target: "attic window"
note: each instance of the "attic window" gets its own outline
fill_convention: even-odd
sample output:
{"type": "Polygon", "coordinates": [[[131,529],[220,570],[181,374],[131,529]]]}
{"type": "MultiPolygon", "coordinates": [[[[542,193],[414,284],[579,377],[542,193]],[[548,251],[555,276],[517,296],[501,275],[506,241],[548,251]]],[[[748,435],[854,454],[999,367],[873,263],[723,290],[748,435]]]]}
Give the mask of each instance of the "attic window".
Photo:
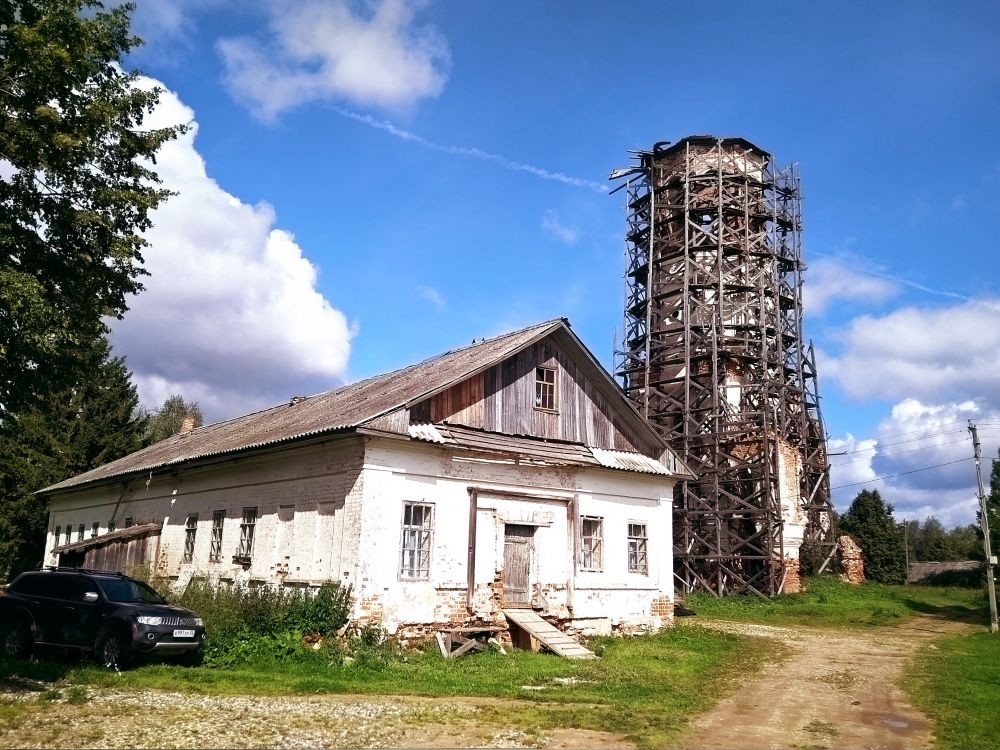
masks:
{"type": "Polygon", "coordinates": [[[534,404],[535,408],[550,411],[555,411],[556,407],[555,389],[556,383],[556,369],[551,367],[536,367],[535,398],[534,404]]]}

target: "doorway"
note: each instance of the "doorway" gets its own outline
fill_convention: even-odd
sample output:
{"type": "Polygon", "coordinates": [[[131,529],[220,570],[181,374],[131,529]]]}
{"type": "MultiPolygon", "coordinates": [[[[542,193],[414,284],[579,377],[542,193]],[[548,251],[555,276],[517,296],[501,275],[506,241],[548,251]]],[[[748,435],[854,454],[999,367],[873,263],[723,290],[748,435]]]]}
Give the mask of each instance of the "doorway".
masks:
{"type": "Polygon", "coordinates": [[[504,606],[508,608],[529,608],[531,604],[531,589],[530,576],[533,548],[534,526],[505,524],[505,535],[503,575],[504,590],[504,606]]]}

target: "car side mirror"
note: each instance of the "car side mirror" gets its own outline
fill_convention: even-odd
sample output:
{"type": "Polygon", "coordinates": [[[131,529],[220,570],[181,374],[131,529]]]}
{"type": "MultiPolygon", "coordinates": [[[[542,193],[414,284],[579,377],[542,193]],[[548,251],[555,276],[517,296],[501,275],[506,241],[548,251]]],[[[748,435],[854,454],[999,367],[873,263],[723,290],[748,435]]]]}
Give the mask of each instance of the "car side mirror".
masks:
{"type": "Polygon", "coordinates": [[[84,593],[83,600],[86,602],[92,603],[98,601],[99,597],[98,593],[94,591],[89,591],[84,593]]]}

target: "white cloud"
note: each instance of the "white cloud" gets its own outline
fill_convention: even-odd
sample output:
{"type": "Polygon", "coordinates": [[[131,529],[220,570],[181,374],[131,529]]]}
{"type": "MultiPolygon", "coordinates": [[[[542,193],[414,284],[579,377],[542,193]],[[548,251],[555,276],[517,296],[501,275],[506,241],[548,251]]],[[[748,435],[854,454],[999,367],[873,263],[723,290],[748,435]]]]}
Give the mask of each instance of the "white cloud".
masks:
{"type": "Polygon", "coordinates": [[[843,440],[830,439],[829,446],[831,453],[845,451],[847,455],[831,456],[831,475],[835,498],[840,509],[845,511],[856,493],[865,488],[877,488],[886,501],[893,504],[898,518],[921,518],[934,514],[948,526],[974,522],[977,490],[968,420],[979,423],[984,468],[987,474],[1000,442],[1000,430],[991,425],[1000,425],[1000,409],[990,409],[974,401],[926,404],[911,398],[894,405],[890,415],[878,425],[875,438],[858,441],[849,435],[843,440]]]}
{"type": "Polygon", "coordinates": [[[803,285],[803,303],[805,311],[812,315],[823,315],[834,301],[845,300],[857,302],[882,302],[894,296],[898,290],[898,286],[890,281],[850,267],[850,261],[843,261],[824,256],[809,266],[803,285]]]}
{"type": "Polygon", "coordinates": [[[439,311],[444,311],[447,306],[446,300],[440,292],[434,288],[429,286],[417,286],[416,291],[417,295],[423,299],[431,303],[432,306],[439,311]]]}
{"type": "Polygon", "coordinates": [[[543,214],[542,221],[542,229],[564,244],[569,245],[574,245],[578,240],[578,234],[575,228],[566,225],[562,223],[556,211],[552,210],[548,210],[543,214]]]}
{"type": "MultiPolygon", "coordinates": [[[[189,132],[162,147],[156,165],[165,187],[178,193],[153,213],[154,226],[145,234],[151,245],[143,252],[150,275],[143,280],[147,290],[129,301],[131,309],[122,321],[112,321],[115,349],[126,355],[146,407],[155,407],[171,392],[199,402],[208,418],[215,419],[243,413],[282,401],[294,393],[313,393],[334,386],[343,379],[353,333],[346,319],[316,288],[317,272],[289,232],[275,227],[275,213],[268,204],[248,205],[224,190],[206,174],[205,163],[195,147],[196,122],[189,132]]],[[[150,127],[193,121],[194,113],[173,92],[164,91],[159,107],[144,124],[150,127]]]]}
{"type": "Polygon", "coordinates": [[[837,380],[846,392],[856,397],[876,397],[894,400],[912,398],[928,403],[956,402],[971,399],[984,399],[989,405],[1000,406],[1000,300],[972,301],[941,308],[903,308],[880,317],[862,316],[855,319],[836,337],[842,346],[839,355],[824,354],[823,375],[837,380]]]}
{"type": "Polygon", "coordinates": [[[249,105],[255,114],[266,120],[299,105],[313,101],[344,100],[365,106],[400,107],[441,94],[450,69],[450,54],[444,37],[433,27],[415,25],[414,14],[424,3],[417,0],[375,0],[359,7],[347,0],[311,0],[295,2],[276,0],[269,5],[269,38],[238,37],[219,40],[217,45],[225,63],[227,84],[235,97],[249,105]]]}

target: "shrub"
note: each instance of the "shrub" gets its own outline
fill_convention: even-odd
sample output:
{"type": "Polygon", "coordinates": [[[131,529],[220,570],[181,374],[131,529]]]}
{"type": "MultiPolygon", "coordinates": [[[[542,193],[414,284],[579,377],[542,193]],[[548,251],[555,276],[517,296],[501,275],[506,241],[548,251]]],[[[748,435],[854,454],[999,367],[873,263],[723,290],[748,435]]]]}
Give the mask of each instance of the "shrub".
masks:
{"type": "Polygon", "coordinates": [[[255,661],[287,658],[290,654],[290,643],[300,644],[303,634],[332,635],[347,624],[352,590],[335,582],[324,583],[315,593],[301,589],[286,589],[267,586],[224,585],[214,586],[205,578],[193,578],[175,602],[197,612],[205,621],[207,633],[207,655],[210,661],[232,663],[245,660],[255,661]]]}

